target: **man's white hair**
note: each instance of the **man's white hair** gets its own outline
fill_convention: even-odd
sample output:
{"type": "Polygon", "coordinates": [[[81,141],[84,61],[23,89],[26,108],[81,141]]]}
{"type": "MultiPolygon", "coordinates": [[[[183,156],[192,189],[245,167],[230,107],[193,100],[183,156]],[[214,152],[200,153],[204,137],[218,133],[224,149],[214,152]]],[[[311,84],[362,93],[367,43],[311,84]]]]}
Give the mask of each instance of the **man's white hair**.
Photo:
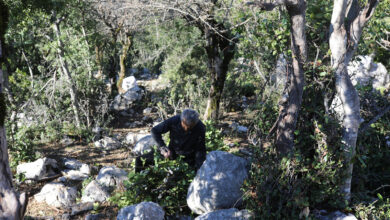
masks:
{"type": "Polygon", "coordinates": [[[182,111],[181,116],[181,121],[183,121],[188,125],[196,125],[198,123],[199,119],[199,114],[194,110],[190,109],[186,109],[182,111]]]}

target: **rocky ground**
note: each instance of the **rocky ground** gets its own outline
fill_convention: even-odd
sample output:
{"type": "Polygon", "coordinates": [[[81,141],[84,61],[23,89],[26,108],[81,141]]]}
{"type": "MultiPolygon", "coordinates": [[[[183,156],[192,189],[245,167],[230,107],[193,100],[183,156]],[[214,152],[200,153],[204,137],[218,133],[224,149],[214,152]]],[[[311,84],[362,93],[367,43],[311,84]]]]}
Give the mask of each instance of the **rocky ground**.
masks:
{"type": "MultiPolygon", "coordinates": [[[[86,143],[82,140],[75,139],[71,137],[64,137],[64,139],[56,143],[44,144],[37,150],[40,154],[40,158],[51,158],[60,161],[64,158],[75,159],[90,166],[90,178],[95,177],[101,168],[107,166],[115,166],[128,171],[134,168],[131,164],[135,157],[130,149],[131,144],[124,144],[121,141],[121,146],[116,149],[108,150],[103,150],[97,147],[95,143],[86,143]]],[[[86,219],[87,215],[99,214],[99,219],[116,219],[119,210],[116,206],[106,201],[88,211],[78,214],[70,216],[67,214],[72,212],[68,208],[50,206],[45,202],[39,202],[33,197],[41,191],[43,186],[53,181],[57,181],[61,174],[49,178],[45,178],[41,180],[27,181],[16,185],[18,191],[27,192],[29,197],[29,201],[26,213],[26,219],[86,219]]],[[[119,115],[112,125],[112,129],[104,132],[107,136],[116,138],[118,140],[125,140],[128,133],[149,133],[154,123],[159,120],[160,114],[156,108],[145,110],[140,109],[134,111],[131,117],[126,115],[119,115]]],[[[230,146],[232,151],[245,149],[249,144],[246,136],[246,132],[237,132],[237,125],[249,123],[248,118],[245,118],[241,112],[225,113],[220,122],[219,129],[224,130],[224,141],[226,145],[230,146]]],[[[152,86],[160,85],[155,80],[143,81],[143,86],[150,90],[157,89],[152,86]]],[[[74,181],[74,185],[79,191],[82,187],[82,181],[74,181]]],[[[76,201],[80,201],[80,194],[76,201]]]]}

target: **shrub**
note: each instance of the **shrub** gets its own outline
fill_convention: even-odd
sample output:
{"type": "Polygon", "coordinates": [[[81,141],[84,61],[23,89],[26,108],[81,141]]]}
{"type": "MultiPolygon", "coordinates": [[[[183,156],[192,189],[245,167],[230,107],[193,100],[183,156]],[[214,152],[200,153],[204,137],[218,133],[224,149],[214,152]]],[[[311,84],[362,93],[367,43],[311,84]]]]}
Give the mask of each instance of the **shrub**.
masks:
{"type": "Polygon", "coordinates": [[[121,208],[127,206],[145,201],[152,201],[157,203],[164,208],[165,212],[169,215],[174,215],[175,213],[190,214],[190,211],[186,203],[186,196],[189,185],[195,175],[195,171],[191,168],[180,157],[175,160],[168,160],[163,158],[156,150],[154,155],[155,165],[147,168],[139,173],[133,171],[128,174],[128,181],[124,181],[125,191],[121,192],[116,192],[110,199],[110,201],[116,204],[121,208]]]}

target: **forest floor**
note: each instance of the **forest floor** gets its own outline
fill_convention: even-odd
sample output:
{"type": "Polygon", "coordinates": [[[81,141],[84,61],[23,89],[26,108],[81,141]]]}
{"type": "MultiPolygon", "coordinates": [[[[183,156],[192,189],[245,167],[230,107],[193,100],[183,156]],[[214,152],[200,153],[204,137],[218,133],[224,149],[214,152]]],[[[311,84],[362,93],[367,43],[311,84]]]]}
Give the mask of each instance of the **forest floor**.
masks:
{"type": "MultiPolygon", "coordinates": [[[[87,143],[82,140],[72,139],[72,142],[65,144],[61,142],[42,145],[37,151],[44,157],[52,158],[58,161],[64,157],[76,159],[91,166],[92,168],[92,177],[95,177],[101,167],[114,165],[128,171],[134,168],[131,165],[134,158],[128,145],[118,149],[103,152],[94,146],[94,143],[87,143]]],[[[18,192],[27,192],[29,198],[29,202],[27,207],[25,219],[62,219],[63,214],[71,212],[70,210],[52,207],[44,203],[40,203],[34,200],[34,195],[38,193],[44,185],[53,180],[47,180],[45,181],[39,181],[32,184],[23,183],[17,186],[18,192]]],[[[232,112],[230,113],[224,113],[219,122],[218,129],[222,130],[224,137],[224,143],[229,146],[232,152],[248,148],[249,144],[245,134],[240,134],[233,132],[229,125],[235,122],[241,125],[249,125],[250,119],[245,117],[241,112],[232,112]]],[[[98,210],[88,212],[80,215],[72,216],[71,219],[85,219],[86,214],[103,214],[103,219],[115,219],[119,210],[115,205],[106,202],[99,205],[98,210]]],[[[124,128],[122,123],[114,123],[109,136],[121,136],[123,139],[127,133],[132,132],[136,133],[141,132],[150,132],[153,123],[145,125],[145,124],[132,128],[124,128]]],[[[136,117],[118,118],[116,122],[136,121],[142,119],[143,115],[141,110],[141,112],[136,113],[136,117]]],[[[153,122],[160,116],[156,113],[149,115],[153,122]]],[[[82,189],[82,183],[78,182],[76,186],[78,189],[82,189]]]]}

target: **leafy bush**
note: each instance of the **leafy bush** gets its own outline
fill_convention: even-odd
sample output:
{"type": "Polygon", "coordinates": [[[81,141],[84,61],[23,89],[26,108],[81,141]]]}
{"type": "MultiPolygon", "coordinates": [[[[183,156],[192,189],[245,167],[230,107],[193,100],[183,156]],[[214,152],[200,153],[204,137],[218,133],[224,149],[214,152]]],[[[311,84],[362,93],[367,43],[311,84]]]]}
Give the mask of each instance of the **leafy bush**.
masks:
{"type": "Polygon", "coordinates": [[[145,201],[152,201],[157,203],[164,208],[165,212],[169,215],[174,215],[175,213],[190,214],[190,211],[186,203],[186,196],[189,185],[195,175],[195,171],[191,168],[180,157],[175,160],[168,160],[163,158],[156,150],[154,155],[155,165],[147,168],[139,173],[133,171],[128,174],[128,181],[124,182],[125,191],[115,193],[110,199],[110,201],[116,204],[121,208],[127,206],[145,201]]]}
{"type": "Polygon", "coordinates": [[[36,159],[35,149],[37,145],[37,137],[40,132],[40,128],[22,126],[24,127],[19,128],[15,134],[11,136],[12,138],[8,140],[9,146],[9,151],[11,156],[10,165],[11,167],[15,167],[21,162],[27,162],[32,161],[36,159]]]}
{"type": "Polygon", "coordinates": [[[385,199],[381,196],[383,195],[378,194],[378,199],[368,204],[360,203],[354,206],[354,210],[358,218],[363,220],[374,219],[390,219],[390,200],[389,198],[385,199]]]}
{"type": "Polygon", "coordinates": [[[218,150],[225,151],[229,150],[228,149],[228,148],[223,142],[223,136],[221,130],[218,130],[213,121],[209,120],[204,122],[206,127],[205,142],[207,152],[218,150]]]}

